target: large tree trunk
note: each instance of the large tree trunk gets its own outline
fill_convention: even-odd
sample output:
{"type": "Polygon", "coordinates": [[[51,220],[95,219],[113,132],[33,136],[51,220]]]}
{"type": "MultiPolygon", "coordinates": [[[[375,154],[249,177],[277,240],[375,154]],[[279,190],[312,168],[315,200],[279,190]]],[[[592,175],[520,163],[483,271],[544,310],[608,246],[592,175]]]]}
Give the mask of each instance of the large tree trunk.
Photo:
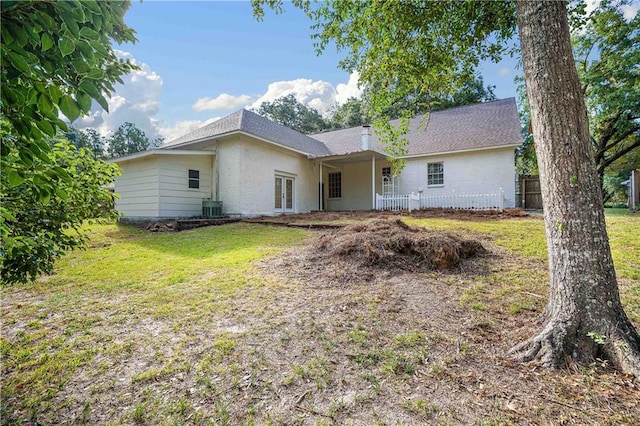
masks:
{"type": "Polygon", "coordinates": [[[591,361],[595,356],[605,357],[622,370],[640,378],[640,338],[622,308],[606,229],[601,191],[590,138],[587,115],[571,48],[565,2],[524,2],[517,2],[518,23],[526,87],[531,110],[531,117],[540,175],[548,249],[551,286],[549,300],[543,316],[544,325],[540,333],[512,349],[512,353],[523,361],[540,360],[545,366],[559,366],[565,363],[568,357],[578,361],[591,361]]]}

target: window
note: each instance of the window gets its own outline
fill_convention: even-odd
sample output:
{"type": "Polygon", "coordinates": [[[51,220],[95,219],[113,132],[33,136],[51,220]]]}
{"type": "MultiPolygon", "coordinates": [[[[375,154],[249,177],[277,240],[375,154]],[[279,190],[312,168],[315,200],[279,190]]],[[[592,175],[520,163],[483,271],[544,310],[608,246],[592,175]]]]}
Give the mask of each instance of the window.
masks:
{"type": "Polygon", "coordinates": [[[391,167],[383,167],[382,170],[382,176],[385,177],[391,177],[391,167]]]}
{"type": "Polygon", "coordinates": [[[188,188],[197,189],[199,188],[199,170],[195,170],[189,169],[188,172],[188,188]]]}
{"type": "Polygon", "coordinates": [[[341,198],[341,172],[335,173],[328,173],[328,198],[341,198]]]}
{"type": "Polygon", "coordinates": [[[444,168],[442,162],[438,162],[436,163],[428,163],[428,183],[427,181],[428,186],[435,186],[444,184],[444,168]]]}

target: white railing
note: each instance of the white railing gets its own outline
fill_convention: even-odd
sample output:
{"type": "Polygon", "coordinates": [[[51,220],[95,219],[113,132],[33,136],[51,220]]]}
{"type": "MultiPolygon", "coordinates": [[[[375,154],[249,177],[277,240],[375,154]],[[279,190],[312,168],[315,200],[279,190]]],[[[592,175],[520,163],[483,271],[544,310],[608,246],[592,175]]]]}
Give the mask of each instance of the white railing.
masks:
{"type": "Polygon", "coordinates": [[[504,191],[501,189],[495,193],[485,194],[458,194],[454,193],[445,195],[426,195],[422,194],[396,195],[387,196],[376,194],[376,210],[390,210],[394,211],[401,210],[411,210],[434,208],[443,208],[473,210],[497,210],[502,211],[504,208],[504,191]]]}
{"type": "Polygon", "coordinates": [[[405,210],[411,210],[410,205],[410,195],[384,195],[376,194],[376,210],[388,210],[392,211],[405,210]]]}

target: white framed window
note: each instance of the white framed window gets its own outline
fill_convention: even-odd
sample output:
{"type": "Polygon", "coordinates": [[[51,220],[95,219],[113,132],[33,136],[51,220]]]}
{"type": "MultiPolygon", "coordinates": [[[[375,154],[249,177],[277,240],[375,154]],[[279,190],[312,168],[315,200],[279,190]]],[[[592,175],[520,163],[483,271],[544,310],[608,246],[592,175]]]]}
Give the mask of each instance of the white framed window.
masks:
{"type": "Polygon", "coordinates": [[[428,163],[428,167],[427,184],[429,186],[444,186],[444,167],[443,162],[436,162],[434,163],[428,163]]]}
{"type": "Polygon", "coordinates": [[[188,188],[193,189],[199,189],[199,181],[200,177],[199,174],[199,170],[189,169],[188,172],[188,188]]]}
{"type": "Polygon", "coordinates": [[[391,171],[391,167],[383,167],[382,170],[382,176],[385,177],[390,177],[392,176],[391,171]]]}
{"type": "Polygon", "coordinates": [[[328,174],[328,196],[331,200],[331,198],[341,198],[342,194],[341,193],[341,172],[334,172],[328,174]]]}

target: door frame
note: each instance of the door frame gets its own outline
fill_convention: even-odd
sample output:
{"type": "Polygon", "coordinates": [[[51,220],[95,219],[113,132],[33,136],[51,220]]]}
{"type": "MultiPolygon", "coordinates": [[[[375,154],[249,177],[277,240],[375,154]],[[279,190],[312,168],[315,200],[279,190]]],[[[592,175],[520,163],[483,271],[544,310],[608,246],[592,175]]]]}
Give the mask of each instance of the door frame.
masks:
{"type": "Polygon", "coordinates": [[[274,213],[295,213],[296,209],[296,196],[295,177],[289,174],[283,173],[276,173],[274,177],[274,213]],[[287,184],[291,184],[290,199],[287,198],[287,184]],[[280,182],[280,194],[276,194],[278,187],[278,179],[280,182]],[[276,201],[279,195],[280,207],[277,206],[276,201]]]}

